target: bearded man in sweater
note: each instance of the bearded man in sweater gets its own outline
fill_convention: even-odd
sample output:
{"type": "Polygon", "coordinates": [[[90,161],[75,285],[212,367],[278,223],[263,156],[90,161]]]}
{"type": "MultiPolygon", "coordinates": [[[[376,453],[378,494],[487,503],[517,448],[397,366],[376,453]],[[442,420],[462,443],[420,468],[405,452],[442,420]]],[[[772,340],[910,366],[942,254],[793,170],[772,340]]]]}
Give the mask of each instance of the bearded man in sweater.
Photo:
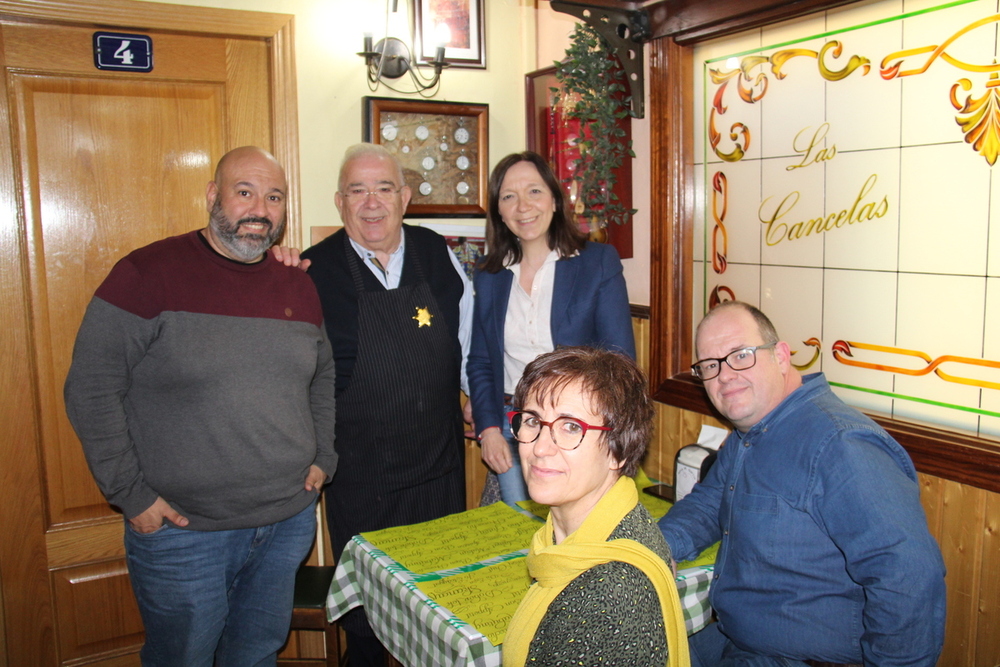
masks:
{"type": "Polygon", "coordinates": [[[287,186],[283,169],[271,155],[256,147],[241,147],[223,156],[206,191],[208,227],[141,247],[118,262],[93,297],[80,328],[65,389],[67,410],[101,492],[124,513],[126,554],[131,580],[147,634],[141,657],[144,665],[224,667],[274,665],[290,624],[295,573],[315,540],[314,508],[321,487],[335,471],[334,432],[335,368],[316,290],[307,274],[269,257],[267,251],[284,230],[287,186]]]}

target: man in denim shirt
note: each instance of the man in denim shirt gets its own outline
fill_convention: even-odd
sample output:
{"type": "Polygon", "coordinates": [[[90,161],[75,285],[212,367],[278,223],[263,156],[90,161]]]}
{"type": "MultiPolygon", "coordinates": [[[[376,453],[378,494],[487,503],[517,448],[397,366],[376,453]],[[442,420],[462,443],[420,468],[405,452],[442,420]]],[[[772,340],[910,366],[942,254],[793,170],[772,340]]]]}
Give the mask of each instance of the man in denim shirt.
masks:
{"type": "Polygon", "coordinates": [[[780,341],[771,322],[756,307],[728,301],[710,312],[698,326],[695,340],[699,360],[691,369],[702,381],[713,404],[735,427],[708,475],[660,521],[661,529],[677,560],[693,558],[706,547],[721,540],[710,597],[719,621],[689,638],[693,666],[789,666],[841,664],[882,666],[935,666],[943,643],[945,616],[945,572],[939,548],[928,530],[913,464],[905,451],[881,427],[833,395],[822,373],[801,377],[791,365],[789,345],[780,341]]]}

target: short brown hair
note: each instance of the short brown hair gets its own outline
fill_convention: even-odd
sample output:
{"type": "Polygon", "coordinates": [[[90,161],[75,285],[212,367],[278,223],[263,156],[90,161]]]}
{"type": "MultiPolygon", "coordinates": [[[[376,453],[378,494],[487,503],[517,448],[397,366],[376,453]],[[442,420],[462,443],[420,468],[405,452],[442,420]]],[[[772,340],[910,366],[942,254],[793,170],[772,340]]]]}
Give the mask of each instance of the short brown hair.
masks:
{"type": "Polygon", "coordinates": [[[650,440],[654,410],[646,391],[647,383],[645,376],[630,357],[595,347],[560,347],[552,352],[541,355],[527,365],[515,391],[514,404],[523,408],[528,397],[533,397],[539,402],[554,402],[567,386],[578,381],[592,405],[592,411],[603,416],[604,425],[613,430],[602,433],[602,440],[615,461],[623,464],[619,472],[630,477],[636,474],[650,440]]]}

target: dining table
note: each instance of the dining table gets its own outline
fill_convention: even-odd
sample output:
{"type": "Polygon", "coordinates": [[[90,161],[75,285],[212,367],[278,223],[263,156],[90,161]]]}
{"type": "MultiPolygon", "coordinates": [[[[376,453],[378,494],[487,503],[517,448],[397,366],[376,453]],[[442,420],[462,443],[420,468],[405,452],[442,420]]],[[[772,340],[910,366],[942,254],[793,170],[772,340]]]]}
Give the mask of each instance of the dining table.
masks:
{"type": "MultiPolygon", "coordinates": [[[[499,667],[502,662],[502,640],[510,620],[531,583],[525,561],[531,537],[540,527],[548,508],[525,501],[516,509],[501,502],[422,523],[354,535],[343,551],[327,599],[327,613],[331,623],[356,606],[364,605],[370,625],[381,642],[400,663],[409,667],[438,666],[499,667]]],[[[676,579],[688,635],[705,627],[712,617],[708,594],[713,575],[716,548],[710,548],[695,561],[678,563],[676,579]]],[[[640,500],[656,519],[671,507],[666,501],[640,493],[640,500]]]]}

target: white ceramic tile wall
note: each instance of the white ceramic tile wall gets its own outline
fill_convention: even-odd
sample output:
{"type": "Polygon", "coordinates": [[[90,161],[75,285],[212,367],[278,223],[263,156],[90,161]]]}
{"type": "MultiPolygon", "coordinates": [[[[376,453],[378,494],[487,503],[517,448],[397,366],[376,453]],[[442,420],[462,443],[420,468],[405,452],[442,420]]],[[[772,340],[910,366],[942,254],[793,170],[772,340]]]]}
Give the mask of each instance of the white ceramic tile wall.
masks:
{"type": "Polygon", "coordinates": [[[760,264],[740,264],[730,263],[723,277],[716,274],[709,268],[705,273],[705,293],[703,303],[707,303],[710,294],[718,287],[729,288],[736,300],[744,301],[753,305],[760,305],[760,276],[762,268],[760,264]]]}
{"type": "Polygon", "coordinates": [[[987,251],[987,275],[993,277],[1000,277],[1000,174],[991,169],[990,178],[990,193],[989,228],[988,232],[989,244],[987,251]]]}
{"type": "Polygon", "coordinates": [[[824,217],[825,180],[823,164],[788,171],[788,167],[797,164],[796,160],[789,158],[762,160],[762,197],[758,209],[754,211],[761,241],[761,258],[765,264],[822,267],[824,234],[816,232],[817,226],[810,224],[810,220],[824,217]]]}
{"type": "MultiPolygon", "coordinates": [[[[773,322],[782,340],[786,341],[797,353],[793,358],[793,363],[803,364],[812,357],[812,348],[808,348],[802,343],[810,338],[821,336],[823,319],[822,300],[814,298],[816,294],[821,294],[823,290],[823,269],[806,269],[775,266],[764,266],[761,270],[761,296],[760,307],[773,322]]],[[[818,367],[807,372],[819,371],[818,367]]]]}
{"type": "MultiPolygon", "coordinates": [[[[823,369],[830,381],[890,393],[893,388],[893,375],[877,370],[838,363],[829,352],[837,342],[891,344],[895,339],[895,305],[897,286],[897,275],[893,272],[878,272],[827,269],[825,273],[823,298],[824,324],[821,336],[825,353],[823,369]]],[[[852,391],[852,403],[888,414],[892,409],[892,399],[879,395],[852,391]]],[[[876,364],[881,357],[867,350],[852,349],[852,360],[876,364]]]]}
{"type": "MultiPolygon", "coordinates": [[[[996,360],[1000,359],[1000,279],[989,277],[986,281],[986,301],[984,329],[984,343],[982,357],[986,359],[996,360]]],[[[1000,415],[1000,391],[986,389],[981,392],[981,408],[1000,415]]],[[[982,433],[996,437],[1000,437],[1000,417],[984,416],[980,418],[980,428],[982,433]]]]}
{"type": "MultiPolygon", "coordinates": [[[[969,78],[971,91],[957,90],[959,99],[984,95],[987,74],[965,71],[941,56],[922,74],[886,80],[879,71],[885,56],[903,49],[938,45],[969,24],[1000,12],[997,0],[981,0],[942,8],[940,0],[866,0],[839,9],[699,46],[695,53],[699,158],[707,150],[708,169],[697,170],[699,211],[695,257],[711,261],[711,177],[718,170],[728,177],[728,264],[724,275],[714,274],[710,263],[696,262],[694,322],[698,321],[713,288],[728,286],[737,298],[759,306],[773,318],[783,338],[792,344],[797,364],[813,355],[805,340],[821,339],[823,356],[808,372],[822,369],[833,383],[867,389],[834,388],[846,400],[865,409],[1000,436],[1000,418],[947,407],[953,405],[1000,414],[1000,391],[949,382],[933,373],[915,376],[852,366],[835,361],[831,347],[839,340],[919,350],[934,358],[951,355],[1000,360],[1000,181],[984,158],[965,142],[949,94],[958,79],[969,78]],[[706,65],[707,60],[794,48],[818,51],[828,39],[843,44],[842,56],[823,61],[829,70],[839,70],[853,54],[870,59],[868,74],[858,70],[839,82],[821,78],[814,58],[798,56],[784,64],[785,79],[777,80],[767,64],[753,70],[768,77],[768,90],[759,104],[744,104],[731,81],[723,97],[729,111],[716,119],[716,129],[723,134],[722,151],[733,149],[728,136],[732,123],[744,123],[752,133],[750,146],[741,162],[723,162],[706,147],[707,110],[717,89],[706,77],[706,67],[729,69],[723,60],[706,65]],[[864,189],[859,206],[883,215],[821,233],[768,245],[762,222],[786,196],[794,202],[781,221],[790,225],[850,209],[864,189]],[[802,148],[818,132],[812,155],[824,149],[826,159],[789,171],[803,160],[802,148]]],[[[998,23],[989,22],[947,45],[947,56],[976,65],[992,63],[997,54],[998,23]]],[[[855,348],[855,359],[907,368],[927,367],[919,358],[855,348]]],[[[940,368],[954,375],[1000,383],[1000,370],[948,361],[940,368]]],[[[912,55],[903,60],[904,69],[922,65],[928,56],[912,55]]]]}
{"type": "MultiPolygon", "coordinates": [[[[982,351],[985,293],[985,279],[974,277],[900,273],[897,307],[897,347],[923,352],[933,360],[945,355],[979,357],[982,351]]],[[[897,375],[895,387],[900,394],[958,405],[978,406],[980,390],[975,387],[948,382],[931,373],[923,376],[897,375]]],[[[957,411],[898,400],[895,407],[897,415],[916,419],[925,414],[937,422],[948,414],[954,413],[946,423],[950,426],[974,428],[979,419],[957,411]],[[967,425],[970,419],[974,422],[971,427],[967,425]]],[[[910,367],[925,368],[927,363],[919,361],[910,367]]]]}
{"type": "Polygon", "coordinates": [[[986,271],[987,234],[989,223],[990,170],[984,160],[962,143],[902,148],[900,177],[900,216],[899,269],[903,271],[984,275],[986,271]]]}
{"type": "Polygon", "coordinates": [[[704,164],[696,165],[693,170],[694,190],[694,220],[693,243],[693,258],[697,261],[702,261],[706,258],[705,216],[711,216],[711,211],[706,207],[705,190],[706,179],[705,174],[708,169],[704,164]]]}
{"type": "Polygon", "coordinates": [[[899,146],[900,130],[901,89],[900,85],[888,85],[879,74],[880,57],[882,53],[891,52],[901,48],[903,27],[901,22],[895,21],[857,30],[831,35],[830,39],[841,42],[843,49],[842,57],[828,67],[838,70],[843,69],[841,62],[855,55],[865,57],[870,61],[867,73],[859,68],[840,81],[826,82],[826,119],[830,125],[829,141],[835,144],[839,152],[899,146]]]}
{"type": "MultiPolygon", "coordinates": [[[[713,207],[714,184],[717,173],[725,176],[725,189],[728,193],[727,202],[725,209],[724,224],[728,239],[728,261],[740,263],[757,263],[761,262],[760,243],[760,224],[757,217],[757,208],[746,204],[750,202],[760,202],[762,198],[761,185],[761,160],[745,160],[735,163],[712,164],[706,175],[706,219],[708,235],[706,249],[710,252],[714,225],[714,209],[719,216],[724,212],[713,207]]],[[[717,194],[714,200],[721,201],[722,195],[717,194]]]]}
{"type": "MultiPolygon", "coordinates": [[[[708,148],[705,159],[710,163],[723,161],[723,155],[730,155],[741,149],[744,153],[742,160],[756,159],[760,156],[761,144],[761,102],[747,102],[741,98],[740,89],[746,90],[751,99],[761,93],[761,86],[753,86],[758,67],[751,74],[751,81],[746,81],[741,73],[736,74],[726,80],[724,84],[715,85],[706,74],[705,80],[710,86],[707,97],[703,99],[706,109],[703,115],[707,132],[711,126],[720,134],[720,142],[714,149],[708,148]],[[717,91],[724,86],[724,90],[718,106],[722,109],[713,113],[717,91]]],[[[718,71],[720,78],[739,69],[737,64],[724,61],[719,61],[706,65],[707,69],[718,71]]]]}
{"type": "MultiPolygon", "coordinates": [[[[970,78],[978,81],[971,92],[978,96],[985,91],[983,77],[955,67],[940,57],[931,61],[930,54],[916,54],[903,59],[902,70],[927,68],[924,73],[899,78],[902,84],[902,141],[904,146],[963,140],[962,133],[955,120],[956,110],[949,100],[951,88],[959,79],[970,78]]],[[[978,20],[996,13],[996,0],[981,0],[939,11],[924,13],[904,20],[903,49],[933,48],[951,38],[954,34],[978,20]]],[[[947,46],[946,55],[973,65],[991,65],[996,49],[996,24],[986,24],[962,36],[947,46]]],[[[886,51],[880,57],[888,56],[892,51],[886,51]]]]}
{"type": "Polygon", "coordinates": [[[696,260],[694,264],[692,273],[693,283],[692,314],[692,332],[707,310],[707,305],[704,300],[707,293],[704,287],[706,266],[705,262],[696,260]]]}
{"type": "MultiPolygon", "coordinates": [[[[800,55],[791,57],[781,65],[779,72],[785,78],[780,78],[772,72],[770,64],[759,66],[758,71],[767,76],[768,84],[766,93],[760,102],[761,116],[760,149],[763,157],[795,156],[795,139],[803,129],[820,127],[825,121],[825,87],[823,78],[817,75],[819,64],[818,57],[800,55]]],[[[800,49],[818,53],[826,39],[809,40],[786,47],[780,47],[768,50],[764,54],[772,57],[780,53],[800,49]]]]}
{"type": "Polygon", "coordinates": [[[899,174],[900,148],[840,153],[826,164],[826,211],[828,216],[845,214],[842,219],[847,222],[840,227],[832,229],[825,234],[825,266],[830,267],[890,271],[896,271],[900,212],[899,207],[899,174]]]}

